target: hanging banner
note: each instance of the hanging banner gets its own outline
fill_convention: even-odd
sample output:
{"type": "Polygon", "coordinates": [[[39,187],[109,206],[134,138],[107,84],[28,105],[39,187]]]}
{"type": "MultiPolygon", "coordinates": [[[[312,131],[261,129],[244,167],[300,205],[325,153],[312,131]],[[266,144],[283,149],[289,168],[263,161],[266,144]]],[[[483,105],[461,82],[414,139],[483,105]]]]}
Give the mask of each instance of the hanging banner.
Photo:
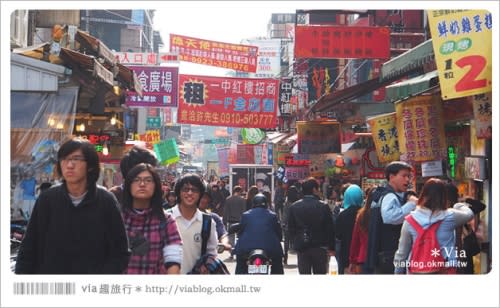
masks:
{"type": "Polygon", "coordinates": [[[153,145],[154,150],[161,165],[166,165],[174,163],[179,161],[180,157],[179,150],[177,146],[176,140],[172,138],[172,139],[165,140],[157,143],[153,145]]]}
{"type": "Polygon", "coordinates": [[[446,158],[447,151],[444,134],[444,120],[442,114],[442,104],[441,99],[435,95],[433,96],[417,96],[396,105],[397,126],[400,154],[400,159],[404,161],[411,162],[432,161],[446,158]]]}
{"type": "Polygon", "coordinates": [[[336,78],[336,69],[338,65],[338,60],[329,59],[325,60],[316,60],[310,59],[309,62],[310,73],[307,76],[307,82],[308,96],[309,104],[318,100],[323,96],[330,94],[331,90],[331,86],[334,82],[336,78]]]}
{"type": "Polygon", "coordinates": [[[136,92],[127,92],[126,105],[131,106],[158,107],[176,107],[178,98],[178,67],[150,66],[127,66],[135,72],[142,87],[143,97],[133,94],[136,92]]]}
{"type": "Polygon", "coordinates": [[[296,27],[295,32],[295,47],[294,52],[295,58],[334,58],[341,59],[349,58],[372,59],[374,58],[385,59],[390,59],[390,27],[366,27],[344,26],[305,26],[301,25],[296,27]]]}
{"type": "Polygon", "coordinates": [[[492,14],[485,10],[429,10],[428,13],[431,36],[439,77],[442,98],[446,100],[452,98],[463,97],[492,91],[492,14]]]}
{"type": "Polygon", "coordinates": [[[277,124],[276,116],[279,87],[279,80],[267,79],[258,79],[185,75],[180,75],[179,79],[180,87],[180,92],[178,112],[178,122],[201,125],[235,127],[260,128],[275,128],[277,124]]]}
{"type": "Polygon", "coordinates": [[[293,82],[292,77],[282,77],[280,82],[279,99],[279,109],[280,115],[290,115],[292,112],[291,100],[292,94],[292,86],[293,82]]]}
{"type": "Polygon", "coordinates": [[[398,136],[398,130],[396,126],[396,112],[366,119],[371,128],[372,136],[374,142],[378,160],[382,163],[399,160],[400,154],[398,136]]]}
{"type": "Polygon", "coordinates": [[[335,122],[309,122],[297,121],[297,131],[298,153],[303,154],[341,153],[341,145],[340,141],[341,135],[341,131],[340,124],[335,122]]]}
{"type": "Polygon", "coordinates": [[[476,128],[476,137],[480,139],[491,139],[492,133],[492,99],[491,92],[488,93],[475,95],[470,97],[472,101],[474,113],[474,121],[476,128]]]}
{"type": "Polygon", "coordinates": [[[180,61],[185,61],[200,64],[247,72],[256,73],[257,63],[258,46],[253,46],[232,44],[207,40],[174,34],[170,34],[170,51],[178,53],[180,61]]]}

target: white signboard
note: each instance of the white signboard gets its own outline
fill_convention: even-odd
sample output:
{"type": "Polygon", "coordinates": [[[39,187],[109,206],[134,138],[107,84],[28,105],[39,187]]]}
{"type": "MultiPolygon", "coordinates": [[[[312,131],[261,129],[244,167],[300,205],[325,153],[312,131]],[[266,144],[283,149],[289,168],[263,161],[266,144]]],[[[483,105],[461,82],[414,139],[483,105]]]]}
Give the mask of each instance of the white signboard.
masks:
{"type": "Polygon", "coordinates": [[[248,77],[257,78],[275,78],[280,75],[281,65],[281,39],[275,39],[251,40],[246,40],[245,44],[253,46],[258,46],[258,50],[257,65],[256,73],[250,73],[248,77]]]}
{"type": "Polygon", "coordinates": [[[422,162],[421,166],[422,170],[422,177],[440,176],[443,175],[442,163],[439,159],[438,161],[434,161],[422,162]]]}
{"type": "Polygon", "coordinates": [[[170,52],[151,53],[143,52],[114,52],[115,59],[120,63],[124,65],[157,65],[163,63],[179,63],[178,53],[170,52]]]}

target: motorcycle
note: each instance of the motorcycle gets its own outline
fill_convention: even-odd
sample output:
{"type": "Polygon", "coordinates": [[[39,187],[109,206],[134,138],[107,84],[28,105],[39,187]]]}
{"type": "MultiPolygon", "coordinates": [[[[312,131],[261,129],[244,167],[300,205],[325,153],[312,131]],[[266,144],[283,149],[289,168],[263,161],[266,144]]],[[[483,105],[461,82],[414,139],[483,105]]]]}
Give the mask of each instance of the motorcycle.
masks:
{"type": "Polygon", "coordinates": [[[246,262],[248,267],[248,274],[262,274],[267,275],[271,273],[271,269],[272,263],[270,258],[268,257],[266,252],[262,249],[253,249],[249,254],[246,262]]]}

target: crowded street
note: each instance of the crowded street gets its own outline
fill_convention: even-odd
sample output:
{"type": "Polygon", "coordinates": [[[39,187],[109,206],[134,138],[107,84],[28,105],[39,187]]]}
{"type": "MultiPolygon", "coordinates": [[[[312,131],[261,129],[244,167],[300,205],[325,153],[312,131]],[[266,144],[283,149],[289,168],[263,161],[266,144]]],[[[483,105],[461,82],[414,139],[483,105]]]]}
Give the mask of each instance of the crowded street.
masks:
{"type": "MultiPolygon", "coordinates": [[[[143,296],[168,295],[174,306],[195,302],[206,296],[225,293],[223,305],[239,306],[233,299],[241,296],[244,305],[266,306],[262,299],[250,295],[259,292],[277,300],[267,306],[354,305],[405,306],[396,297],[383,295],[385,286],[418,285],[422,275],[440,274],[453,289],[466,286],[479,291],[481,283],[469,279],[476,278],[489,285],[499,286],[490,276],[498,270],[495,224],[495,158],[493,106],[498,94],[493,67],[497,56],[498,8],[480,0],[475,8],[406,8],[375,5],[370,9],[356,9],[357,5],[308,2],[256,3],[248,0],[229,8],[215,0],[188,8],[175,1],[128,9],[27,7],[25,2],[5,1],[10,13],[10,53],[2,53],[2,60],[10,69],[10,85],[2,85],[9,126],[2,129],[10,143],[2,157],[3,224],[10,216],[10,254],[2,248],[2,266],[11,265],[1,283],[9,282],[8,306],[27,304],[40,295],[137,295],[121,306],[144,305],[143,296]],[[361,275],[367,294],[323,300],[322,296],[344,292],[361,275]],[[110,278],[85,281],[86,276],[110,278]],[[316,284],[304,276],[315,276],[316,284]]],[[[428,291],[445,287],[438,280],[427,279],[425,288],[410,304],[427,305],[428,291]]],[[[467,306],[473,299],[452,299],[453,306],[467,306]]],[[[486,293],[470,292],[480,299],[486,293]]]]}

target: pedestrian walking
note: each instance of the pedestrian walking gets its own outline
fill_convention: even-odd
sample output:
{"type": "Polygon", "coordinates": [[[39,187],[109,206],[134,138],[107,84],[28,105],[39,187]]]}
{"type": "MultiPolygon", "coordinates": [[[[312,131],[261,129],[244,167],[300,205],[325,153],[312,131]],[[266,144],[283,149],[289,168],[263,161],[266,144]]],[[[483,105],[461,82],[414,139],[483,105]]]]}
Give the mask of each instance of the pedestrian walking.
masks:
{"type": "Polygon", "coordinates": [[[298,263],[298,269],[300,274],[326,274],[328,271],[329,257],[335,255],[335,238],[333,225],[332,214],[327,204],[320,200],[319,183],[311,177],[303,182],[302,186],[303,198],[295,203],[289,208],[288,227],[290,237],[294,243],[294,247],[297,251],[298,263]]]}
{"type": "Polygon", "coordinates": [[[125,274],[179,274],[182,260],[182,244],[176,221],[169,213],[164,213],[162,206],[163,201],[160,177],[151,164],[140,163],[131,169],[127,174],[124,185],[122,214],[129,241],[130,248],[132,253],[125,274]]]}
{"type": "Polygon", "coordinates": [[[93,144],[83,139],[74,138],[63,143],[57,152],[57,171],[62,178],[62,183],[51,187],[40,195],[36,201],[32,215],[18,253],[15,271],[18,274],[116,274],[123,273],[128,263],[129,255],[127,238],[123,222],[118,207],[116,198],[103,187],[96,184],[100,171],[99,158],[93,144]]]}

